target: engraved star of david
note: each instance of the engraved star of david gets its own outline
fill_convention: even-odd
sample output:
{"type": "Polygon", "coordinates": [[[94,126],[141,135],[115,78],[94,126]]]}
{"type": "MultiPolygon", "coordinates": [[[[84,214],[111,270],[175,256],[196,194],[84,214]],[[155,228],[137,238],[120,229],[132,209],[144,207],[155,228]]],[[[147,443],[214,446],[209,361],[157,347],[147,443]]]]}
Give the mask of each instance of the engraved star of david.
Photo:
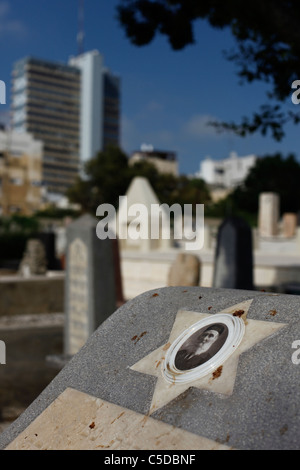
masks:
{"type": "Polygon", "coordinates": [[[157,381],[152,400],[149,412],[150,415],[160,408],[164,406],[191,387],[207,390],[216,393],[230,396],[233,392],[237,371],[239,356],[253,346],[281,329],[286,324],[267,321],[261,321],[248,319],[247,315],[253,299],[250,299],[232,306],[217,313],[223,313],[232,314],[238,311],[244,311],[243,316],[245,323],[245,333],[241,343],[233,353],[222,365],[220,374],[209,374],[199,379],[186,383],[169,383],[164,377],[162,373],[162,367],[167,351],[182,332],[200,320],[209,317],[213,317],[213,315],[189,311],[179,310],[176,316],[168,342],[152,352],[130,367],[132,370],[157,377],[157,381]]]}

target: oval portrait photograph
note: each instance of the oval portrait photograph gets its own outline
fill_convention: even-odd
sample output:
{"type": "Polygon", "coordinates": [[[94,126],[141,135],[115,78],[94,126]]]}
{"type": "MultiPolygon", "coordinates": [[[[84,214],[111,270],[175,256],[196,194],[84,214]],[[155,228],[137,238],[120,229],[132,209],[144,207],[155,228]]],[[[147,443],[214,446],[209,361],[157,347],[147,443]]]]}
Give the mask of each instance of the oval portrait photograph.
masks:
{"type": "Polygon", "coordinates": [[[245,324],[242,319],[225,313],[221,313],[206,317],[192,325],[182,332],[173,342],[167,351],[166,356],[162,365],[162,373],[164,378],[170,383],[184,383],[193,381],[203,377],[211,372],[224,363],[229,356],[234,353],[242,340],[245,332],[245,324]]]}
{"type": "Polygon", "coordinates": [[[183,371],[193,369],[209,361],[223,346],[228,336],[228,327],[223,323],[214,323],[201,328],[191,335],[182,345],[175,356],[174,365],[178,370],[183,371]]]}

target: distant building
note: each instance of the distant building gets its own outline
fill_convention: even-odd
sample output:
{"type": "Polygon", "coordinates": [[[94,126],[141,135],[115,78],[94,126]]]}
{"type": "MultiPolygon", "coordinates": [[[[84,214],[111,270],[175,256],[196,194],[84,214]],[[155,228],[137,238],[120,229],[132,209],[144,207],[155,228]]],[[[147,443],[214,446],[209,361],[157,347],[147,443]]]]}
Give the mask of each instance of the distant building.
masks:
{"type": "Polygon", "coordinates": [[[102,148],[104,149],[111,145],[120,146],[120,138],[121,132],[120,128],[121,104],[121,91],[120,79],[118,76],[114,75],[108,70],[104,68],[103,78],[104,76],[104,100],[103,107],[104,105],[103,118],[103,135],[102,148]]]}
{"type": "Polygon", "coordinates": [[[176,154],[175,152],[154,150],[154,148],[150,145],[145,145],[145,144],[141,146],[141,150],[133,152],[130,157],[129,164],[133,165],[137,162],[146,161],[154,165],[160,173],[171,174],[178,177],[178,164],[176,154]]]}
{"type": "Polygon", "coordinates": [[[30,132],[38,139],[44,141],[43,170],[43,181],[49,195],[64,194],[74,182],[85,162],[94,157],[96,153],[102,150],[109,144],[119,145],[120,125],[120,79],[112,74],[104,67],[102,55],[97,51],[91,51],[70,59],[68,64],[46,61],[28,57],[17,62],[14,66],[13,72],[12,123],[13,129],[19,132],[30,132]]]}
{"type": "Polygon", "coordinates": [[[205,182],[213,187],[231,189],[242,183],[248,175],[249,171],[255,164],[257,157],[254,155],[242,156],[238,156],[236,152],[231,152],[229,158],[221,160],[214,160],[207,156],[200,164],[200,171],[195,176],[202,178],[205,182]]]}
{"type": "Polygon", "coordinates": [[[119,145],[120,133],[120,79],[111,73],[104,65],[102,55],[95,50],[70,58],[69,65],[80,69],[81,73],[80,125],[80,133],[81,137],[80,148],[80,160],[82,163],[94,157],[99,150],[103,150],[110,144],[115,145],[119,145]]]}
{"type": "Polygon", "coordinates": [[[25,133],[21,134],[10,131],[0,131],[0,215],[7,215],[15,213],[25,215],[30,215],[40,208],[42,196],[41,192],[42,178],[42,164],[43,146],[42,142],[34,139],[31,134],[25,133]]]}
{"type": "Polygon", "coordinates": [[[13,129],[19,132],[31,132],[35,138],[43,141],[44,145],[43,166],[43,182],[49,192],[58,193],[64,193],[74,182],[78,174],[79,166],[79,146],[80,74],[78,68],[28,57],[17,62],[14,67],[13,74],[12,121],[13,129]]]}

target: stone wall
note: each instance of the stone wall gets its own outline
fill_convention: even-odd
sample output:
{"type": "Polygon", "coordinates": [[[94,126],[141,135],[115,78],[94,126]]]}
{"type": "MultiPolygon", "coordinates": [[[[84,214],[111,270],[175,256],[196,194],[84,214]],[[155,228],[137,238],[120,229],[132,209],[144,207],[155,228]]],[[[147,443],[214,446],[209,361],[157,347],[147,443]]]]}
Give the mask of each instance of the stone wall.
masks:
{"type": "MultiPolygon", "coordinates": [[[[48,313],[57,313],[64,312],[64,273],[51,276],[37,276],[26,279],[18,276],[6,276],[0,277],[0,317],[5,316],[48,313]]],[[[121,267],[124,296],[126,300],[131,299],[144,292],[153,289],[167,286],[170,269],[178,254],[178,249],[167,252],[151,252],[147,253],[121,252],[121,267]]],[[[263,255],[255,251],[254,258],[254,283],[257,289],[266,289],[292,282],[300,283],[300,256],[281,253],[275,256],[270,252],[263,255]]],[[[200,252],[199,257],[201,262],[200,285],[207,288],[212,286],[214,263],[214,255],[212,250],[200,252]]]]}
{"type": "Polygon", "coordinates": [[[6,365],[0,365],[0,423],[5,415],[7,408],[18,408],[27,407],[36,397],[50,382],[56,375],[58,371],[52,367],[47,361],[47,355],[61,354],[63,349],[63,314],[41,314],[39,315],[27,315],[7,317],[0,318],[0,339],[6,344],[6,365]]]}
{"type": "Polygon", "coordinates": [[[0,278],[0,317],[6,316],[47,313],[59,313],[64,311],[64,274],[58,274],[54,276],[35,276],[28,278],[24,278],[20,276],[5,276],[0,278]]]}
{"type": "MultiPolygon", "coordinates": [[[[169,271],[176,258],[178,252],[176,250],[166,253],[157,252],[145,253],[122,252],[121,257],[121,264],[122,270],[124,295],[126,299],[131,299],[148,290],[167,286],[167,282],[169,271]]],[[[256,252],[254,255],[254,284],[256,289],[262,289],[271,290],[278,289],[282,292],[285,283],[300,283],[300,256],[287,254],[278,254],[268,253],[264,255],[256,252]]],[[[214,264],[214,253],[206,251],[200,252],[199,257],[201,261],[200,283],[201,287],[212,287],[214,264]]]]}

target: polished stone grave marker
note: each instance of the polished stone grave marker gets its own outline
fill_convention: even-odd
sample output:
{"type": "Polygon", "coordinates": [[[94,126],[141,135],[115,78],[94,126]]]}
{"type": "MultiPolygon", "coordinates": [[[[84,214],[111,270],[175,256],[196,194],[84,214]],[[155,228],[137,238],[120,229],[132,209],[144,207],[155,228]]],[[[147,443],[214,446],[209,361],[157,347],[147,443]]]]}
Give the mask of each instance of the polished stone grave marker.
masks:
{"type": "Polygon", "coordinates": [[[229,216],[221,224],[218,231],[217,244],[215,258],[213,281],[213,287],[231,288],[238,289],[253,289],[253,265],[252,242],[252,234],[251,229],[245,221],[239,217],[233,216],[229,216]]]}
{"type": "Polygon", "coordinates": [[[39,239],[43,244],[45,249],[47,264],[47,269],[51,271],[60,270],[61,266],[59,261],[56,257],[56,236],[54,232],[47,231],[49,232],[43,232],[39,233],[38,237],[39,239]]]}
{"type": "Polygon", "coordinates": [[[174,449],[237,449],[244,450],[277,449],[298,449],[300,440],[300,297],[255,291],[193,287],[168,287],[147,292],[128,302],[111,315],[91,336],[83,347],[30,406],[0,437],[0,449],[102,449],[107,451],[119,449],[174,449]],[[191,365],[190,361],[195,359],[198,363],[191,365]]]}

